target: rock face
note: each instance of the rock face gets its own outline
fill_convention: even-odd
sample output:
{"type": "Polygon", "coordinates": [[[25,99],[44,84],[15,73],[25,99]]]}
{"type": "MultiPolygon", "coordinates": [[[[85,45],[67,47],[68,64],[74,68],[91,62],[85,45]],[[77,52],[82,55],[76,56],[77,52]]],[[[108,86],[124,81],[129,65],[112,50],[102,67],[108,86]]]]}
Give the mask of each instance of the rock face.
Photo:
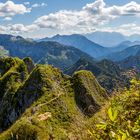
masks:
{"type": "Polygon", "coordinates": [[[26,80],[28,73],[25,63],[21,60],[17,58],[4,58],[6,59],[1,59],[0,62],[0,76],[1,74],[0,81],[0,102],[4,96],[5,98],[5,94],[9,96],[12,96],[23,82],[26,80]]]}
{"type": "MultiPolygon", "coordinates": [[[[0,67],[1,70],[0,87],[3,88],[3,92],[0,91],[1,98],[0,103],[0,131],[7,130],[0,135],[0,139],[4,140],[9,139],[16,139],[18,134],[18,139],[24,139],[25,137],[29,139],[44,139],[44,137],[47,139],[67,139],[75,135],[73,130],[77,129],[77,124],[81,128],[85,126],[85,116],[92,117],[94,113],[98,111],[103,104],[106,99],[105,91],[99,84],[91,72],[87,71],[81,71],[77,72],[71,77],[65,75],[58,69],[52,66],[48,65],[38,65],[34,68],[32,61],[28,58],[21,60],[17,58],[7,58],[7,60],[2,60],[7,66],[0,67]],[[84,123],[78,123],[82,121],[84,123]]],[[[83,135],[79,136],[81,140],[83,135]]]]}
{"type": "Polygon", "coordinates": [[[23,60],[27,67],[28,72],[31,73],[32,71],[35,67],[34,63],[30,57],[27,57],[23,59],[23,60]]]}
{"type": "Polygon", "coordinates": [[[72,80],[73,80],[73,84],[75,92],[75,99],[78,106],[82,112],[86,115],[91,116],[100,109],[100,108],[106,97],[105,91],[99,84],[93,75],[90,71],[82,70],[75,73],[74,74],[72,80]]]}

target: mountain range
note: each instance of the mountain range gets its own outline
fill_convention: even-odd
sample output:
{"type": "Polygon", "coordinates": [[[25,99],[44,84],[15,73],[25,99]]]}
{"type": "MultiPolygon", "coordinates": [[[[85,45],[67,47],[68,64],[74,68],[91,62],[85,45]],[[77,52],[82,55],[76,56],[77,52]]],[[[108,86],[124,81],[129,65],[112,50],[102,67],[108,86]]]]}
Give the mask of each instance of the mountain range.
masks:
{"type": "Polygon", "coordinates": [[[140,45],[134,45],[136,46],[132,46],[125,49],[121,51],[109,54],[108,56],[105,56],[102,58],[106,57],[105,58],[115,61],[120,61],[126,59],[128,57],[137,55],[137,54],[140,50],[140,45]]]}
{"type": "Polygon", "coordinates": [[[121,65],[119,66],[125,69],[131,69],[133,68],[139,71],[137,72],[140,72],[140,53],[138,54],[137,52],[137,55],[133,56],[131,56],[123,60],[118,62],[118,65],[121,65]]]}
{"type": "MultiPolygon", "coordinates": [[[[122,34],[117,32],[105,32],[97,31],[89,34],[85,34],[86,37],[92,41],[103,46],[108,47],[114,47],[121,43],[125,41],[132,41],[130,42],[140,41],[140,35],[136,34],[135,34],[128,36],[122,34]]],[[[137,43],[136,45],[138,45],[137,43]]]]}
{"type": "MultiPolygon", "coordinates": [[[[58,42],[62,44],[74,46],[76,48],[77,48],[82,51],[85,52],[91,56],[95,58],[100,60],[105,58],[113,61],[119,61],[127,58],[128,57],[133,56],[139,51],[139,47],[140,41],[133,41],[135,42],[129,41],[124,41],[117,45],[113,47],[109,48],[102,47],[102,46],[95,43],[91,41],[85,37],[81,35],[75,34],[73,35],[57,35],[51,38],[44,38],[38,41],[43,41],[45,42],[50,41],[54,41],[58,42]]],[[[99,40],[102,41],[102,36],[105,36],[106,32],[102,33],[101,37],[100,35],[101,33],[98,32],[99,35],[99,40]]],[[[112,38],[113,40],[113,37],[111,35],[114,33],[110,34],[110,39],[112,38]]],[[[109,42],[116,43],[111,40],[106,41],[109,42]]],[[[121,37],[122,39],[121,34],[120,34],[116,34],[119,36],[120,35],[120,39],[121,37]]],[[[97,38],[98,36],[98,35],[96,36],[97,38]]],[[[116,40],[115,37],[114,40],[116,40]]],[[[96,35],[96,33],[94,34],[96,35]]],[[[106,38],[108,38],[107,36],[106,38]]],[[[108,36],[108,33],[107,34],[108,36]]]]}
{"type": "Polygon", "coordinates": [[[129,77],[126,76],[128,75],[124,75],[124,70],[115,63],[109,60],[104,60],[97,62],[89,60],[83,59],[78,60],[75,64],[65,70],[64,71],[65,74],[72,75],[75,71],[84,70],[88,70],[92,72],[95,76],[99,82],[102,86],[103,87],[110,92],[111,91],[114,89],[120,88],[121,86],[124,87],[128,87],[129,85],[129,77]]]}
{"type": "Polygon", "coordinates": [[[124,42],[116,46],[115,50],[103,47],[93,42],[81,35],[62,36],[58,35],[52,38],[36,41],[30,39],[26,39],[20,36],[6,35],[0,35],[0,140],[39,140],[54,140],[68,139],[73,140],[107,139],[122,138],[126,137],[132,139],[137,139],[139,135],[138,131],[132,131],[137,130],[139,117],[136,115],[139,110],[139,106],[140,102],[139,97],[139,92],[140,82],[135,79],[139,79],[140,71],[140,45],[134,44],[137,42],[124,42]],[[60,41],[56,42],[59,37],[60,41]]]}
{"type": "Polygon", "coordinates": [[[39,41],[35,41],[31,39],[26,39],[22,37],[18,36],[7,35],[1,34],[0,37],[0,57],[11,56],[15,57],[17,56],[21,58],[28,57],[28,56],[32,58],[33,59],[35,63],[47,64],[51,64],[61,69],[62,70],[69,67],[77,62],[80,58],[84,58],[87,60],[91,60],[94,62],[98,61],[96,59],[92,57],[93,56],[94,56],[101,60],[102,59],[107,59],[121,63],[120,67],[125,68],[122,66],[126,59],[129,64],[131,64],[131,67],[135,67],[134,66],[138,67],[137,63],[139,62],[139,58],[134,55],[139,55],[140,48],[139,45],[135,45],[140,43],[139,41],[131,42],[132,41],[127,41],[123,42],[115,47],[111,48],[105,48],[89,40],[85,37],[81,35],[70,35],[64,36],[58,35],[51,38],[46,38],[39,41]],[[134,56],[133,62],[132,64],[131,60],[127,57],[131,57],[134,56]],[[74,43],[76,45],[77,43],[77,47],[73,47],[74,43]],[[89,54],[93,55],[91,57],[89,54]],[[101,53],[96,53],[96,52],[100,52],[101,53]],[[60,44],[60,42],[62,43],[64,44],[60,44]],[[89,46],[91,47],[86,47],[89,46]]]}
{"type": "Polygon", "coordinates": [[[94,59],[94,58],[74,47],[60,44],[61,43],[54,42],[48,41],[50,42],[38,42],[26,39],[23,38],[19,36],[5,35],[0,35],[0,45],[3,46],[4,49],[9,52],[8,55],[11,56],[16,57],[18,56],[19,58],[30,57],[34,60],[35,63],[50,64],[62,69],[69,66],[73,64],[82,57],[84,57],[88,59],[94,59]]]}
{"type": "Polygon", "coordinates": [[[115,47],[111,47],[110,50],[110,51],[115,52],[120,52],[128,48],[133,46],[140,45],[140,41],[133,41],[135,42],[129,41],[126,41],[122,42],[116,46],[115,47]]]}
{"type": "Polygon", "coordinates": [[[85,52],[91,56],[95,58],[98,58],[104,55],[106,55],[110,53],[109,49],[102,46],[91,41],[84,36],[82,35],[76,34],[72,34],[74,35],[57,35],[51,38],[45,38],[38,41],[55,41],[65,45],[68,45],[73,46],[79,49],[80,50],[85,52]]]}

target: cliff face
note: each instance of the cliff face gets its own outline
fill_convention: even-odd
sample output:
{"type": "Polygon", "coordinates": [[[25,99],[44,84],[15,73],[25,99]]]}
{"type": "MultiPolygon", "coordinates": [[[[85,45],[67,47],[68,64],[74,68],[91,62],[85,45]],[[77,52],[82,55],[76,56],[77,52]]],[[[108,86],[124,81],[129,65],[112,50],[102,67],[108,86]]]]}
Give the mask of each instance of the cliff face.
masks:
{"type": "MultiPolygon", "coordinates": [[[[32,139],[49,139],[66,139],[70,138],[75,137],[77,130],[77,127],[82,130],[85,126],[86,120],[85,116],[92,117],[94,113],[98,111],[103,104],[106,99],[105,91],[99,84],[91,72],[87,71],[81,71],[77,72],[71,77],[65,75],[58,69],[52,66],[46,65],[39,65],[34,68],[32,61],[28,58],[21,60],[17,58],[9,58],[0,60],[1,65],[0,66],[1,73],[0,84],[1,89],[0,94],[0,131],[7,130],[0,135],[0,139],[4,140],[8,138],[13,139],[17,138],[21,140],[25,138],[32,139]]],[[[80,139],[84,136],[81,136],[87,133],[76,136],[80,139]]]]}
{"type": "Polygon", "coordinates": [[[73,82],[73,85],[75,93],[75,99],[78,106],[82,111],[85,114],[89,116],[91,116],[100,109],[100,107],[104,101],[106,97],[105,91],[99,84],[93,75],[90,71],[82,70],[81,71],[75,72],[72,78],[73,82]]]}
{"type": "Polygon", "coordinates": [[[0,60],[0,69],[1,73],[0,82],[0,109],[1,107],[0,114],[0,130],[4,129],[5,127],[9,126],[14,119],[14,116],[15,118],[13,111],[10,115],[10,111],[13,106],[15,106],[15,98],[16,94],[20,88],[24,83],[27,79],[29,75],[28,67],[29,66],[25,64],[24,61],[18,58],[5,58],[0,60]]]}

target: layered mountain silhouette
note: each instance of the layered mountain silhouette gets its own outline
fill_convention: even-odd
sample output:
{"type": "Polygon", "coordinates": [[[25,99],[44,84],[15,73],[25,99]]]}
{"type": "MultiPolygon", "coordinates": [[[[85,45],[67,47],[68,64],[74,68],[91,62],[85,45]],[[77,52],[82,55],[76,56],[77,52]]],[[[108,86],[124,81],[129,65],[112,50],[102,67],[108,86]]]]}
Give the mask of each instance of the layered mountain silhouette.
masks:
{"type": "Polygon", "coordinates": [[[115,61],[120,61],[126,59],[128,57],[137,55],[137,54],[140,50],[140,45],[134,45],[136,46],[132,46],[125,49],[119,52],[116,52],[111,54],[107,56],[105,56],[102,58],[106,57],[105,58],[115,61]]]}
{"type": "Polygon", "coordinates": [[[112,47],[116,46],[121,43],[121,42],[126,41],[125,35],[124,37],[122,34],[115,32],[103,32],[97,31],[90,34],[87,34],[86,37],[94,42],[95,42],[103,46],[108,47],[112,47]]]}
{"type": "Polygon", "coordinates": [[[134,68],[139,71],[140,71],[140,53],[139,55],[133,56],[131,56],[117,63],[123,68],[126,69],[130,69],[134,68]]]}
{"type": "Polygon", "coordinates": [[[99,62],[90,61],[85,59],[80,59],[73,65],[65,70],[64,73],[68,74],[69,75],[74,75],[72,74],[76,71],[83,70],[88,70],[92,72],[97,78],[97,79],[101,85],[109,91],[112,91],[113,89],[117,89],[117,88],[122,86],[122,87],[126,86],[126,88],[129,84],[129,78],[123,73],[124,71],[118,65],[111,61],[107,60],[103,60],[99,62]]]}
{"type": "Polygon", "coordinates": [[[71,35],[57,35],[51,38],[46,38],[39,40],[42,41],[55,41],[65,45],[68,45],[73,46],[79,49],[84,52],[85,52],[91,56],[95,58],[98,58],[104,55],[106,55],[110,53],[109,49],[102,46],[91,41],[84,36],[78,34],[75,34],[71,35]]]}
{"type": "Polygon", "coordinates": [[[5,35],[0,35],[0,45],[2,45],[3,46],[5,50],[9,52],[9,56],[17,57],[17,56],[21,58],[28,57],[28,56],[32,58],[33,59],[35,63],[47,64],[51,64],[57,67],[62,69],[69,66],[73,64],[82,57],[84,57],[88,59],[94,59],[92,57],[76,48],[69,46],[63,45],[59,43],[55,42],[50,42],[52,41],[46,42],[37,42],[27,39],[25,39],[19,36],[5,35]]]}
{"type": "Polygon", "coordinates": [[[116,46],[109,49],[113,52],[119,52],[124,50],[128,48],[133,46],[140,45],[140,41],[135,41],[133,42],[129,41],[126,41],[122,42],[116,46]]]}
{"type": "MultiPolygon", "coordinates": [[[[122,34],[117,32],[107,32],[101,31],[103,32],[99,31],[95,31],[95,32],[88,34],[85,35],[87,38],[94,42],[96,42],[96,43],[106,47],[113,47],[117,46],[117,45],[122,43],[123,42],[128,41],[132,42],[139,41],[140,39],[140,35],[136,34],[135,34],[128,36],[122,34]]],[[[137,43],[136,45],[138,45],[137,43]]]]}

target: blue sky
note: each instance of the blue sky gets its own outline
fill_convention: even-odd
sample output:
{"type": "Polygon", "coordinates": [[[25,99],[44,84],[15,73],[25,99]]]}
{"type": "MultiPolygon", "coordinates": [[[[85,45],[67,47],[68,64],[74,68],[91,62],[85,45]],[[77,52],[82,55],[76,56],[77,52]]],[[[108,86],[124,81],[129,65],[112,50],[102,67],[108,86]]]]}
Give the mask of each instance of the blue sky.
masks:
{"type": "Polygon", "coordinates": [[[140,31],[140,0],[132,0],[134,1],[128,0],[8,0],[10,1],[4,0],[0,0],[0,33],[6,33],[18,35],[22,35],[26,37],[31,37],[38,38],[47,36],[51,36],[57,34],[68,34],[77,33],[82,34],[91,33],[95,31],[107,31],[111,32],[116,31],[127,35],[132,34],[138,34],[140,31]]]}

